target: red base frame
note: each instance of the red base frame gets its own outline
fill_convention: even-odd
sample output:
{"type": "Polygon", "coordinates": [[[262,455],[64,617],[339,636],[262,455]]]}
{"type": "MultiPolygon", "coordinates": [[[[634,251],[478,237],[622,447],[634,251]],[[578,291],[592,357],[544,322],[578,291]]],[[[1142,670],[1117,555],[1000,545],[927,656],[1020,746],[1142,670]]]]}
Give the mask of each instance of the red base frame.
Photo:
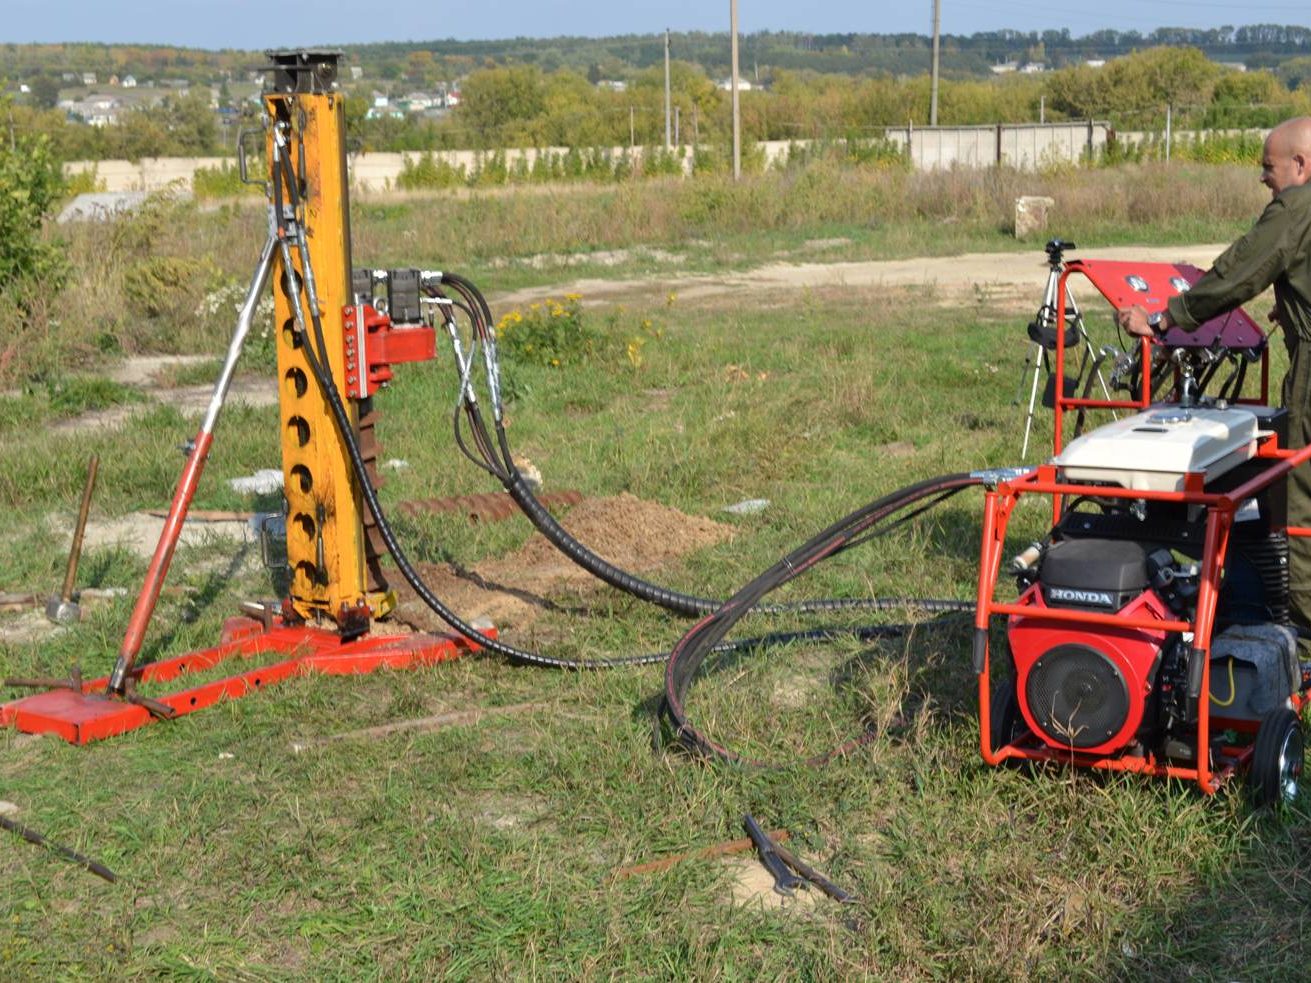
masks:
{"type": "MultiPolygon", "coordinates": [[[[190,673],[205,672],[232,658],[247,659],[268,654],[285,654],[288,658],[171,694],[152,697],[181,717],[226,699],[239,698],[288,678],[312,673],[363,674],[382,669],[408,669],[453,659],[479,648],[473,641],[455,635],[372,635],[344,643],[334,632],[303,626],[286,626],[277,619],[268,631],[255,619],[240,617],[226,621],[220,645],[142,666],[137,682],[169,682],[190,673]]],[[[80,693],[67,688],[48,691],[0,705],[0,726],[10,726],[27,733],[54,734],[77,745],[122,734],[150,723],[156,718],[142,706],[105,696],[108,677],[85,682],[80,693]]]]}

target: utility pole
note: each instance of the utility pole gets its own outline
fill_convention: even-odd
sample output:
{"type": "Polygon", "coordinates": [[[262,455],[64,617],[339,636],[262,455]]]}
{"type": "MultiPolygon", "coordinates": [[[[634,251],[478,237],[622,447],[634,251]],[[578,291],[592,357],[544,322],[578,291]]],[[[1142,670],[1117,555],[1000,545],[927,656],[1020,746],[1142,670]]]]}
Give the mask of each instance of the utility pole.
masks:
{"type": "Polygon", "coordinates": [[[680,131],[680,114],[681,107],[675,105],[674,110],[674,146],[681,147],[682,145],[680,131]]]}
{"type": "Polygon", "coordinates": [[[938,126],[938,101],[940,46],[940,8],[941,0],[933,0],[932,31],[931,99],[929,126],[938,126]]]}
{"type": "Polygon", "coordinates": [[[634,106],[630,104],[630,149],[635,148],[635,129],[634,106]]]}
{"type": "Polygon", "coordinates": [[[670,68],[670,43],[669,30],[666,28],[664,51],[664,79],[665,137],[664,141],[666,152],[672,148],[671,138],[671,91],[670,68]]]}
{"type": "Polygon", "coordinates": [[[732,137],[733,143],[733,180],[739,180],[741,176],[741,144],[739,82],[738,6],[737,0],[730,0],[731,64],[732,137]]]}

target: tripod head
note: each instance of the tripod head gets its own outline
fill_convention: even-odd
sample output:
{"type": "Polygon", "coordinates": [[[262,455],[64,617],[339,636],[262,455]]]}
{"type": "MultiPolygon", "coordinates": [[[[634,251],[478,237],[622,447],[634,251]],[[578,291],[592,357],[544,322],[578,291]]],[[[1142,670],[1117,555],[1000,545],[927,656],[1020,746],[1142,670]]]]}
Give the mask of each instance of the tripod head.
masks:
{"type": "Polygon", "coordinates": [[[1055,270],[1063,264],[1063,251],[1077,248],[1076,243],[1055,238],[1047,242],[1045,248],[1048,258],[1049,265],[1055,270]]]}

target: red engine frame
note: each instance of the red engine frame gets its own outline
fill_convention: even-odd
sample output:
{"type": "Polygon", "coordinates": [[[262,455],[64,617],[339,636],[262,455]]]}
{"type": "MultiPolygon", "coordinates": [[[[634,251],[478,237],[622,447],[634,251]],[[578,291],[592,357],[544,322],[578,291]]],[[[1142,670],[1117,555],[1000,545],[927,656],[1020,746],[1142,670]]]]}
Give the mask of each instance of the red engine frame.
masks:
{"type": "MultiPolygon", "coordinates": [[[[975,624],[975,666],[978,686],[981,756],[990,766],[1013,760],[1056,761],[1102,770],[1142,773],[1193,781],[1208,795],[1249,764],[1253,745],[1212,746],[1211,735],[1223,731],[1254,734],[1256,723],[1212,714],[1210,695],[1210,652],[1218,595],[1231,531],[1238,508],[1311,457],[1311,446],[1294,451],[1279,446],[1274,434],[1260,437],[1254,455],[1269,466],[1242,485],[1224,493],[1206,492],[1202,473],[1186,474],[1181,491],[1134,490],[1062,481],[1054,464],[1041,465],[1017,477],[999,480],[986,490],[975,624]],[[1017,620],[1038,618],[1034,627],[1045,632],[1095,633],[1102,637],[1140,632],[1144,638],[1162,638],[1171,633],[1192,632],[1192,646],[1203,654],[1196,737],[1197,761],[1191,765],[1166,760],[1149,751],[1141,754],[1124,751],[1121,736],[1090,749],[1053,747],[1031,733],[999,748],[992,748],[990,623],[997,615],[1017,620]],[[1173,617],[1161,603],[1132,603],[1116,614],[1072,608],[1039,607],[1028,594],[1015,603],[995,600],[1008,523],[1022,495],[1050,495],[1056,522],[1064,497],[1081,495],[1192,504],[1205,508],[1206,520],[1195,615],[1190,622],[1173,617]]],[[[1068,277],[1081,273],[1117,308],[1136,302],[1159,311],[1174,292],[1173,277],[1194,283],[1201,270],[1172,264],[1072,260],[1059,280],[1056,324],[1065,324],[1068,277]],[[1147,288],[1124,289],[1129,275],[1141,277],[1147,288]]],[[[1062,413],[1080,409],[1146,409],[1150,404],[1150,342],[1142,340],[1143,381],[1138,399],[1108,400],[1064,397],[1065,332],[1056,333],[1054,452],[1062,451],[1062,413]]],[[[1168,347],[1198,345],[1201,333],[1231,347],[1261,348],[1261,395],[1241,402],[1266,403],[1269,392],[1269,361],[1260,330],[1248,315],[1240,311],[1202,326],[1193,338],[1166,336],[1168,347]]],[[[1288,527],[1289,536],[1311,536],[1311,528],[1288,527]]],[[[1300,713],[1308,698],[1294,693],[1293,708],[1300,713]]]]}

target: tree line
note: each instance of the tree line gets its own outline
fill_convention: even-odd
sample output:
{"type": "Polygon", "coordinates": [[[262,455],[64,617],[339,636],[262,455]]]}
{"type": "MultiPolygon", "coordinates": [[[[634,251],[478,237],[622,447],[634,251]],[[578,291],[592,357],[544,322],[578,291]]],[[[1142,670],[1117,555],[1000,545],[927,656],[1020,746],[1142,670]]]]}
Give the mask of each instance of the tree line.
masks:
{"type": "MultiPolygon", "coordinates": [[[[1115,59],[1097,68],[1079,62],[1048,73],[943,79],[939,96],[939,123],[957,125],[1096,119],[1129,131],[1162,129],[1168,110],[1177,128],[1265,128],[1287,117],[1311,112],[1311,55],[1288,62],[1284,73],[1268,70],[1236,71],[1216,63],[1195,47],[1154,47],[1115,59]]],[[[484,149],[521,146],[598,147],[662,144],[665,135],[663,66],[652,66],[634,73],[623,91],[596,85],[583,70],[516,64],[475,68],[461,82],[462,104],[441,118],[418,116],[371,118],[369,91],[351,91],[346,101],[348,150],[357,151],[484,149]]],[[[768,67],[768,87],[742,93],[743,134],[747,140],[799,140],[873,137],[888,127],[926,126],[930,101],[928,75],[843,75],[768,67]]],[[[159,106],[127,111],[116,126],[92,127],[68,121],[61,112],[16,104],[9,106],[10,126],[44,135],[63,160],[231,154],[240,118],[223,128],[209,106],[209,94],[193,93],[167,96],[159,106]]],[[[671,65],[671,90],[679,144],[720,145],[730,138],[730,96],[700,64],[679,60],[671,65]]],[[[244,109],[252,123],[258,110],[250,104],[244,109]]]]}
{"type": "MultiPolygon", "coordinates": [[[[1150,32],[1102,30],[1076,36],[1068,30],[981,32],[943,35],[943,72],[953,77],[986,76],[990,66],[1010,60],[1043,60],[1057,68],[1093,57],[1110,58],[1153,47],[1195,47],[1214,60],[1242,60],[1250,67],[1275,69],[1290,58],[1311,54],[1311,29],[1295,25],[1261,24],[1211,29],[1161,27],[1150,32]]],[[[478,69],[511,65],[535,65],[548,73],[565,68],[605,78],[623,79],[663,62],[663,34],[591,38],[577,37],[464,40],[445,39],[342,45],[346,64],[359,67],[368,79],[387,81],[452,81],[478,69]]],[[[268,59],[262,51],[197,49],[157,45],[60,43],[0,45],[0,79],[28,83],[39,77],[95,72],[101,82],[113,75],[134,75],[140,82],[170,80],[212,84],[262,70],[268,59]]],[[[742,35],[742,63],[750,73],[766,68],[846,74],[911,74],[927,71],[931,39],[923,34],[813,33],[790,31],[763,31],[742,35]]],[[[727,32],[673,32],[670,41],[677,58],[700,65],[712,76],[727,75],[729,54],[727,32]]]]}

